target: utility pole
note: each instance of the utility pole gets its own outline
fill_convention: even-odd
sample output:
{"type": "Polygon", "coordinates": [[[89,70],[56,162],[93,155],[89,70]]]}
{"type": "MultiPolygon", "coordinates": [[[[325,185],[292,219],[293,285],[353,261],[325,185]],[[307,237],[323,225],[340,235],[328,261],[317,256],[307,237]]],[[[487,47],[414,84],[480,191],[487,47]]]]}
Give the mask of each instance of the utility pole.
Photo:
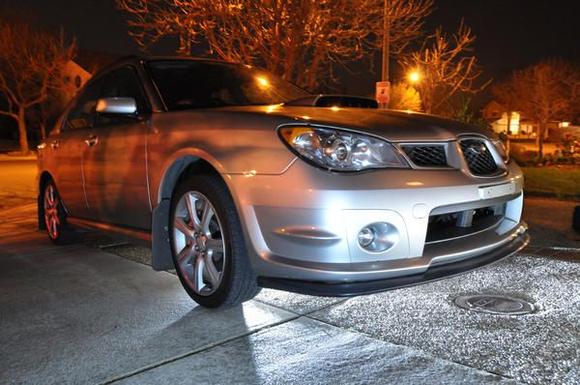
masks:
{"type": "Polygon", "coordinates": [[[389,0],[384,0],[383,25],[383,39],[382,60],[381,81],[376,83],[376,98],[382,109],[383,108],[387,108],[389,103],[390,95],[389,68],[390,44],[390,30],[389,7],[389,0]]]}
{"type": "Polygon", "coordinates": [[[390,37],[390,30],[389,7],[389,0],[384,0],[383,26],[383,39],[382,62],[382,74],[381,79],[384,83],[389,81],[389,75],[390,37]]]}

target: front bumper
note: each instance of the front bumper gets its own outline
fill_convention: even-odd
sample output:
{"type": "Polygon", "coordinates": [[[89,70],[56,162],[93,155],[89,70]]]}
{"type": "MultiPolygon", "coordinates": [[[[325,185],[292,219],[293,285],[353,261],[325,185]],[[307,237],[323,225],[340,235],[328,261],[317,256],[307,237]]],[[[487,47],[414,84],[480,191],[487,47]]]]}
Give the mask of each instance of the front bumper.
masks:
{"type": "Polygon", "coordinates": [[[239,211],[252,265],[261,285],[317,294],[347,295],[410,284],[471,269],[515,252],[527,242],[526,227],[521,221],[523,177],[517,165],[511,163],[505,175],[492,178],[475,178],[458,170],[385,170],[349,175],[327,173],[297,161],[283,175],[230,175],[226,178],[239,211]],[[503,208],[501,220],[470,234],[454,236],[448,239],[429,240],[428,233],[431,216],[494,206],[503,208]],[[369,252],[358,246],[357,235],[361,228],[372,222],[386,222],[396,228],[396,241],[392,247],[382,252],[369,252]],[[511,192],[490,197],[482,194],[482,187],[513,184],[511,192]],[[316,281],[331,289],[316,289],[316,281]]]}
{"type": "Polygon", "coordinates": [[[305,294],[323,296],[350,296],[380,292],[446,278],[463,273],[494,263],[519,251],[527,245],[530,237],[526,232],[527,226],[523,223],[509,241],[499,247],[495,248],[471,258],[463,259],[445,264],[435,264],[427,268],[424,272],[417,274],[397,276],[390,278],[378,280],[340,283],[308,281],[277,278],[258,277],[259,286],[305,294]]]}

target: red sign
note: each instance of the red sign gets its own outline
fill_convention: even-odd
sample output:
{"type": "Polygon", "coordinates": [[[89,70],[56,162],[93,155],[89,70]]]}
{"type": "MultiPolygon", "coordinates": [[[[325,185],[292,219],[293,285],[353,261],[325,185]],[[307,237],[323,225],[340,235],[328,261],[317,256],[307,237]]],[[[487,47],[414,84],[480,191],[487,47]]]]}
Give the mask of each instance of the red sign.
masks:
{"type": "Polygon", "coordinates": [[[376,99],[379,104],[383,104],[384,105],[388,104],[388,103],[390,99],[390,82],[388,81],[379,81],[381,82],[376,82],[376,99]]]}

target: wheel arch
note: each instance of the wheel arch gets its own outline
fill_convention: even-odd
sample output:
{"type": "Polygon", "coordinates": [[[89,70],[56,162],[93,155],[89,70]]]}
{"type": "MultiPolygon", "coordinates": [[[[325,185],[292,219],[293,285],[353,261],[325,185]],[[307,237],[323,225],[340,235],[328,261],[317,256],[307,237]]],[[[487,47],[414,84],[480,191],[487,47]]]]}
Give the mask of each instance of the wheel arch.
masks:
{"type": "Polygon", "coordinates": [[[160,182],[157,194],[157,203],[164,199],[171,199],[173,192],[178,184],[187,176],[194,174],[213,174],[221,177],[217,167],[201,156],[189,154],[190,155],[184,155],[176,159],[166,168],[160,181],[160,182]]]}
{"type": "Polygon", "coordinates": [[[174,158],[164,169],[157,189],[156,204],[152,211],[151,241],[152,245],[152,266],[154,270],[165,270],[174,268],[172,257],[168,228],[171,208],[171,199],[175,189],[183,179],[192,175],[198,175],[207,174],[219,176],[227,187],[227,183],[221,175],[220,171],[221,167],[215,161],[211,161],[206,157],[199,154],[188,153],[174,158]]]}

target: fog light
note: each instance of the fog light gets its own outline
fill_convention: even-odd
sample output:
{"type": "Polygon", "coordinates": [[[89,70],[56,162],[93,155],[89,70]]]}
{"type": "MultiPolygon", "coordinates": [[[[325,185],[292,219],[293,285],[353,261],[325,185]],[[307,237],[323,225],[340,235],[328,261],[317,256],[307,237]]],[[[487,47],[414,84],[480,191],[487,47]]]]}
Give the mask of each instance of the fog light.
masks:
{"type": "Polygon", "coordinates": [[[368,227],[365,227],[359,232],[358,237],[358,241],[361,247],[365,248],[372,244],[372,243],[375,239],[375,235],[374,230],[368,227]]]}
{"type": "Polygon", "coordinates": [[[376,222],[363,227],[358,234],[358,242],[361,248],[362,248],[366,251],[373,252],[383,252],[391,248],[399,240],[399,234],[396,227],[386,222],[376,222]]]}

